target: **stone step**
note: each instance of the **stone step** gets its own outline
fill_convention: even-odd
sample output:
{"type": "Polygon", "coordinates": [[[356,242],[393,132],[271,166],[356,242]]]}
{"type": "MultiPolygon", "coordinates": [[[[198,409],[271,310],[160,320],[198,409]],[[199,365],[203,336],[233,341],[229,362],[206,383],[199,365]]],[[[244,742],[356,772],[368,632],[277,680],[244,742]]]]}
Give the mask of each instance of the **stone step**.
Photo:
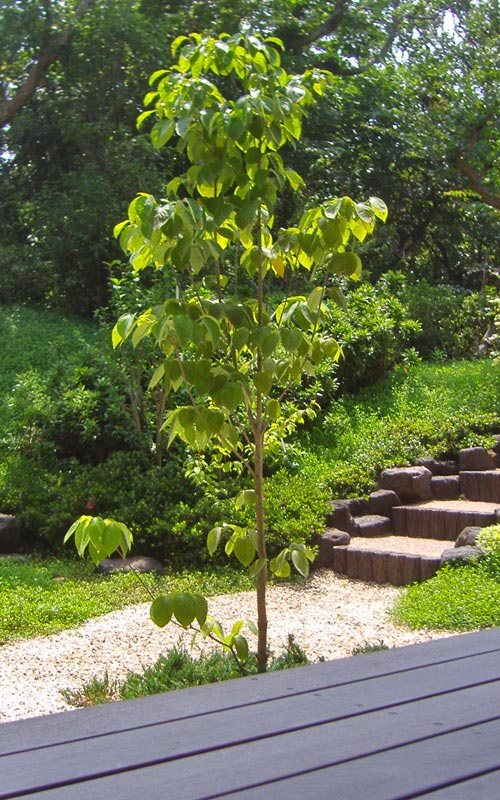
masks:
{"type": "Polygon", "coordinates": [[[358,549],[355,545],[355,538],[352,545],[333,548],[330,567],[336,572],[351,578],[383,584],[388,583],[398,587],[427,580],[435,574],[440,566],[440,557],[423,556],[394,552],[387,552],[378,550],[358,549]]]}
{"type": "Polygon", "coordinates": [[[496,523],[498,504],[493,502],[462,500],[449,501],[441,500],[434,500],[424,503],[394,507],[392,512],[394,533],[400,535],[427,538],[442,539],[448,541],[455,540],[460,532],[467,526],[474,526],[483,527],[496,523]]]}
{"type": "Polygon", "coordinates": [[[500,469],[495,470],[481,471],[462,471],[459,476],[460,484],[460,492],[468,499],[474,501],[480,501],[500,503],[500,469]]]}

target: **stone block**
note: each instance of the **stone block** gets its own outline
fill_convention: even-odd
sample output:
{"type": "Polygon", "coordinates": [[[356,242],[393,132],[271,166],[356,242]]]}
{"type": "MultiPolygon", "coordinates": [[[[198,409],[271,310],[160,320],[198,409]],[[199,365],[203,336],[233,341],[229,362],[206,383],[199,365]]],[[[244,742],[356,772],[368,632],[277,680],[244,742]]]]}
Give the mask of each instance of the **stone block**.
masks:
{"type": "Polygon", "coordinates": [[[97,572],[104,574],[111,574],[115,572],[127,572],[134,571],[142,573],[154,572],[159,575],[165,574],[165,567],[160,562],[150,557],[137,555],[123,559],[119,558],[114,558],[104,559],[96,568],[97,572]]]}
{"type": "Polygon", "coordinates": [[[461,566],[471,562],[476,561],[484,555],[484,551],[477,547],[469,546],[461,546],[444,550],[441,556],[440,563],[441,567],[448,563],[452,566],[461,566]]]}
{"type": "Polygon", "coordinates": [[[392,526],[391,519],[385,516],[375,515],[365,515],[354,520],[354,528],[353,535],[365,537],[389,535],[392,531],[392,526]]]}
{"type": "Polygon", "coordinates": [[[392,512],[392,507],[401,505],[400,499],[394,491],[381,489],[370,494],[368,501],[368,506],[367,513],[370,515],[378,515],[390,517],[392,512]]]}
{"type": "Polygon", "coordinates": [[[418,466],[423,466],[430,470],[434,476],[449,476],[458,474],[459,470],[457,462],[451,460],[443,461],[437,460],[431,457],[425,457],[417,459],[416,464],[418,466]]]}
{"type": "Polygon", "coordinates": [[[337,529],[329,529],[323,534],[316,537],[314,543],[318,548],[318,552],[313,563],[313,568],[324,568],[333,566],[334,556],[334,548],[341,546],[349,545],[351,538],[347,532],[337,529]]]}
{"type": "Polygon", "coordinates": [[[380,489],[391,490],[397,494],[403,504],[423,502],[432,499],[431,480],[432,474],[430,470],[422,466],[414,466],[412,467],[385,469],[380,478],[378,485],[380,489]]]}
{"type": "Polygon", "coordinates": [[[468,526],[463,529],[458,536],[455,543],[455,548],[467,546],[475,547],[477,542],[477,538],[482,529],[481,527],[475,526],[468,526]]]}
{"type": "Polygon", "coordinates": [[[326,526],[329,528],[336,528],[342,531],[352,532],[354,522],[348,500],[335,500],[330,503],[331,511],[326,514],[326,526]]]}
{"type": "Polygon", "coordinates": [[[22,549],[23,544],[22,539],[22,526],[19,520],[14,516],[6,514],[0,514],[0,554],[8,554],[17,552],[22,549]]]}
{"type": "Polygon", "coordinates": [[[496,469],[495,463],[484,447],[473,447],[460,450],[459,453],[459,467],[460,471],[479,471],[492,470],[496,469]]]}
{"type": "Polygon", "coordinates": [[[431,479],[431,487],[434,498],[440,500],[456,500],[460,495],[460,478],[458,475],[442,476],[433,475],[431,479]]]}

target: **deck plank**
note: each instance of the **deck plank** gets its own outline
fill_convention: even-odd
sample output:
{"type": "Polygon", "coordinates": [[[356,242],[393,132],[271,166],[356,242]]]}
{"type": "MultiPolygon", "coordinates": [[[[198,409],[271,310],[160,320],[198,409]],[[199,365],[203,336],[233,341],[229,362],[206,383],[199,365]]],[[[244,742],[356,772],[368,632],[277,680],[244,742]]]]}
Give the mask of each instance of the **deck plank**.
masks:
{"type": "Polygon", "coordinates": [[[421,800],[497,800],[500,796],[500,770],[495,770],[484,775],[476,776],[458,784],[454,784],[445,788],[434,791],[425,795],[421,800]]]}
{"type": "MultiPolygon", "coordinates": [[[[471,775],[476,775],[482,771],[500,767],[500,722],[496,720],[476,727],[454,732],[435,739],[427,739],[364,758],[293,777],[270,784],[255,786],[237,792],[199,795],[205,800],[213,800],[223,797],[229,800],[299,800],[312,796],[317,800],[359,800],[364,797],[373,800],[442,800],[435,790],[441,789],[441,796],[447,800],[478,800],[475,789],[476,781],[468,781],[471,775]],[[459,794],[458,782],[463,782],[463,794],[459,794]]],[[[498,783],[493,794],[483,794],[483,800],[497,800],[499,794],[498,783]]],[[[483,792],[492,786],[486,782],[483,786],[483,792]]],[[[152,794],[149,799],[155,800],[161,796],[152,794]]],[[[75,794],[75,800],[81,799],[75,794]]]]}
{"type": "Polygon", "coordinates": [[[370,678],[401,673],[421,667],[465,659],[486,653],[500,651],[500,629],[490,629],[474,633],[456,636],[371,654],[367,657],[347,658],[281,672],[249,677],[224,683],[182,690],[168,694],[160,703],[157,696],[13,722],[0,724],[0,756],[87,738],[210,713],[219,710],[266,702],[270,699],[316,691],[335,686],[352,685],[370,678]]]}
{"type": "Polygon", "coordinates": [[[254,785],[257,764],[261,781],[274,781],[301,771],[322,773],[326,767],[366,757],[375,752],[390,749],[400,750],[402,744],[424,739],[438,742],[431,746],[440,749],[444,734],[480,725],[492,717],[492,709],[496,709],[497,756],[500,767],[500,680],[455,692],[453,691],[368,712],[364,708],[354,716],[341,717],[333,711],[330,720],[324,721],[328,712],[326,692],[306,698],[316,706],[303,709],[281,700],[281,716],[272,701],[266,714],[249,720],[245,709],[205,717],[206,727],[199,730],[190,720],[38,751],[30,754],[29,765],[22,754],[0,759],[1,788],[0,797],[4,799],[55,786],[60,782],[84,781],[64,789],[54,789],[43,794],[46,799],[91,797],[96,800],[112,797],[128,800],[139,797],[142,788],[148,798],[158,797],[166,785],[176,800],[193,800],[202,796],[208,775],[214,795],[254,785]],[[147,760],[143,767],[130,770],[131,765],[140,761],[135,753],[147,760]],[[190,730],[178,731],[178,725],[190,725],[190,730]],[[106,770],[117,773],[104,778],[106,770]]]}
{"type": "Polygon", "coordinates": [[[318,800],[358,800],[369,795],[370,800],[408,800],[419,797],[429,800],[495,800],[499,797],[500,751],[500,630],[496,629],[283,672],[38,719],[0,725],[0,798],[28,797],[32,800],[134,800],[138,798],[192,800],[226,797],[236,800],[292,800],[312,796],[318,800]]]}

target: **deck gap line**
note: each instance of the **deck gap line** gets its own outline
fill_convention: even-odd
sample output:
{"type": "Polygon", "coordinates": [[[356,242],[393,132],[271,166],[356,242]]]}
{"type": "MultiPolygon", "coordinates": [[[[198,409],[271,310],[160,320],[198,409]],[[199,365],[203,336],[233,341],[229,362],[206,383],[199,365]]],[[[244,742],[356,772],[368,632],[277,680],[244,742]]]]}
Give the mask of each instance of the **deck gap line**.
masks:
{"type": "MultiPolygon", "coordinates": [[[[0,753],[0,759],[10,756],[81,742],[92,739],[116,735],[142,729],[153,728],[158,726],[191,719],[259,705],[279,700],[312,694],[322,691],[356,684],[415,671],[453,662],[457,662],[476,657],[491,654],[500,651],[500,646],[477,653],[449,658],[416,666],[392,670],[377,675],[361,677],[303,690],[294,690],[292,694],[286,693],[241,704],[237,703],[223,708],[215,708],[201,712],[143,724],[133,728],[127,727],[96,734],[90,734],[73,739],[55,742],[48,744],[25,748],[4,753],[0,753]]],[[[471,684],[462,688],[471,688],[494,680],[494,679],[471,684]]],[[[22,719],[9,722],[28,722],[32,719],[39,719],[40,717],[22,719]]],[[[447,691],[437,694],[447,694],[447,691]]],[[[118,703],[129,701],[114,701],[118,703]]]]}

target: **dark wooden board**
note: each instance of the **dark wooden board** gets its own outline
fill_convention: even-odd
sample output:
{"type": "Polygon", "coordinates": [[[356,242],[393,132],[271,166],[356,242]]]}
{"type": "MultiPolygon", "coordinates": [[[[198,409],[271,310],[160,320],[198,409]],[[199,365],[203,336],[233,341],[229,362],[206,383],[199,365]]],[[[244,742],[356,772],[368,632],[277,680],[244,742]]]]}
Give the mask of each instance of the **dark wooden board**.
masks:
{"type": "Polygon", "coordinates": [[[500,797],[500,770],[495,770],[484,775],[480,775],[463,782],[459,784],[455,784],[425,795],[424,800],[498,800],[500,797]]]}
{"type": "MultiPolygon", "coordinates": [[[[198,795],[206,800],[224,797],[228,800],[299,800],[310,797],[316,800],[398,800],[445,800],[498,800],[500,793],[499,784],[491,794],[491,782],[484,782],[481,795],[476,795],[475,786],[476,781],[470,782],[469,778],[493,767],[500,768],[500,722],[496,721],[473,728],[454,732],[435,739],[429,739],[346,763],[259,786],[255,786],[233,793],[198,795]],[[464,793],[459,793],[459,781],[465,784],[464,793]],[[441,793],[431,791],[443,787],[441,793]],[[446,785],[448,794],[443,794],[446,785]]],[[[149,800],[160,800],[160,794],[149,794],[149,800]]],[[[46,800],[57,800],[49,795],[46,800]]],[[[76,794],[74,800],[81,800],[76,794]]]]}
{"type": "Polygon", "coordinates": [[[209,713],[213,711],[264,702],[272,698],[286,697],[329,687],[353,684],[371,677],[396,674],[411,669],[473,657],[477,653],[500,651],[500,629],[490,629],[478,632],[351,658],[313,665],[284,672],[249,677],[240,680],[183,690],[163,695],[14,722],[0,724],[0,755],[96,736],[106,733],[124,731],[142,726],[155,725],[161,722],[209,713]]]}
{"type": "MultiPolygon", "coordinates": [[[[82,798],[134,800],[142,794],[150,800],[163,797],[166,786],[174,800],[195,800],[208,790],[214,795],[303,772],[314,773],[314,793],[316,798],[316,771],[323,786],[322,774],[335,763],[357,774],[357,762],[379,751],[396,752],[396,762],[400,759],[401,744],[428,739],[431,752],[440,751],[447,732],[468,730],[469,749],[464,755],[477,754],[479,770],[488,753],[487,767],[500,767],[500,719],[487,726],[489,738],[485,749],[485,737],[476,737],[484,720],[490,719],[494,708],[500,716],[500,680],[475,687],[389,707],[307,727],[309,723],[325,718],[326,692],[318,694],[316,710],[296,708],[297,698],[288,703],[282,701],[282,716],[277,720],[271,702],[268,715],[261,716],[260,725],[268,734],[260,739],[259,719],[247,719],[248,708],[206,717],[207,728],[199,730],[190,720],[33,752],[26,756],[11,756],[0,760],[1,798],[8,798],[54,786],[61,782],[97,777],[100,769],[116,770],[116,774],[44,792],[44,800],[78,800],[82,798]],[[138,754],[150,760],[146,767],[127,771],[127,766],[139,763],[138,754]],[[295,716],[296,730],[281,733],[277,721],[290,726],[295,716]],[[496,742],[495,760],[491,761],[491,742],[496,742]],[[181,752],[184,756],[170,761],[162,760],[181,752]],[[205,746],[215,749],[203,752],[205,746]],[[250,741],[240,742],[246,735],[250,741]],[[188,737],[183,745],[182,736],[188,737]]],[[[462,775],[462,754],[459,741],[455,753],[458,776],[462,775]]],[[[362,691],[360,698],[366,705],[368,693],[362,691]]],[[[297,796],[286,789],[280,797],[297,796]]],[[[304,777],[299,777],[300,791],[304,791],[304,777]]],[[[406,778],[407,764],[401,774],[406,778]]]]}

